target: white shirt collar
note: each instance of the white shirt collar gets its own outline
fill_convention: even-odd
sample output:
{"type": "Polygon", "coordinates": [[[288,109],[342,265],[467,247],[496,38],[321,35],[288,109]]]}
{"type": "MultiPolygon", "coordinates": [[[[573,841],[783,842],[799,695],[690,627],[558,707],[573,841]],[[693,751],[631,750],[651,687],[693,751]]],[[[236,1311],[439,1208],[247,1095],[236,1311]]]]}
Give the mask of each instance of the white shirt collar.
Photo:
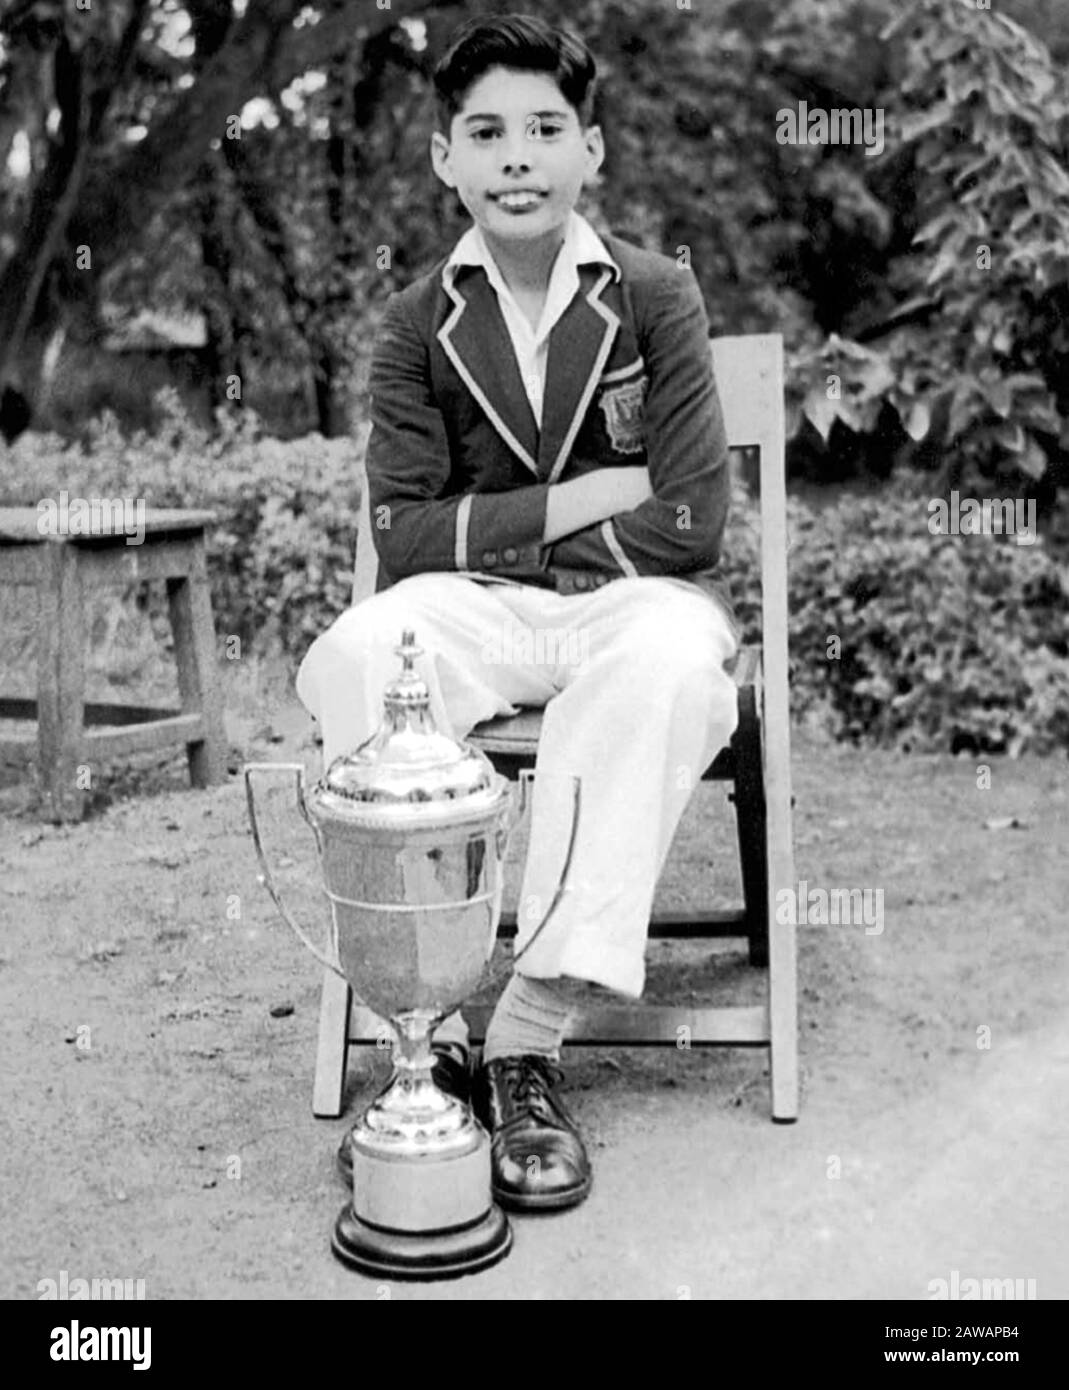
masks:
{"type": "MultiPolygon", "coordinates": [[[[577,269],[581,265],[595,263],[611,268],[617,281],[622,277],[621,269],[589,222],[573,210],[566,225],[565,236],[555,267],[560,261],[577,269]]],[[[443,280],[451,290],[458,269],[463,266],[478,266],[483,268],[496,290],[501,279],[500,272],[484,239],[480,228],[476,223],[459,238],[443,269],[443,280]]]]}

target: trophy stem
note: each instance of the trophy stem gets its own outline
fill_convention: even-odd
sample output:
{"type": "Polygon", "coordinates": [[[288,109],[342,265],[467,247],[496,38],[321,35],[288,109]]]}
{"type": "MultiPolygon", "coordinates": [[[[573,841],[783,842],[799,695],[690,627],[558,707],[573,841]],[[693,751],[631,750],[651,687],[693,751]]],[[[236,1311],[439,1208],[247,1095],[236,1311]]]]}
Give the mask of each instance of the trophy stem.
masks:
{"type": "Polygon", "coordinates": [[[438,1020],[437,1016],[416,1010],[396,1015],[391,1021],[396,1034],[394,1065],[400,1073],[408,1073],[414,1077],[424,1071],[429,1075],[434,1060],[431,1045],[431,1037],[438,1020]]]}
{"type": "Polygon", "coordinates": [[[391,1020],[395,1035],[390,1083],[365,1113],[359,1127],[375,1134],[395,1152],[399,1145],[414,1153],[422,1151],[428,1141],[451,1148],[468,1148],[472,1141],[473,1121],[468,1108],[439,1089],[431,1074],[435,1061],[430,1038],[441,1015],[425,1010],[412,1010],[397,1014],[391,1020]]]}
{"type": "Polygon", "coordinates": [[[412,1011],[397,1015],[391,1020],[396,1036],[393,1059],[394,1073],[392,1092],[393,1105],[406,1110],[439,1109],[443,1096],[432,1079],[432,1070],[435,1060],[431,1045],[432,1033],[439,1020],[437,1016],[420,1011],[412,1011]]]}

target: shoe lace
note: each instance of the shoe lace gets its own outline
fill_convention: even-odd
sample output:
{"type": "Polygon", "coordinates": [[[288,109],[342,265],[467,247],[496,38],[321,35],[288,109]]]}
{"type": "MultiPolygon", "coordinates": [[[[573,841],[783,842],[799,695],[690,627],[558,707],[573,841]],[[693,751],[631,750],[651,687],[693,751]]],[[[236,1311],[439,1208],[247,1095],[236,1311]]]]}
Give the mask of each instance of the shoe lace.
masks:
{"type": "Polygon", "coordinates": [[[544,1112],[551,1109],[549,1092],[552,1086],[563,1080],[563,1071],[548,1059],[530,1054],[519,1057],[506,1059],[503,1068],[503,1079],[508,1089],[510,1100],[517,1106],[524,1105],[529,1111],[544,1112]]]}

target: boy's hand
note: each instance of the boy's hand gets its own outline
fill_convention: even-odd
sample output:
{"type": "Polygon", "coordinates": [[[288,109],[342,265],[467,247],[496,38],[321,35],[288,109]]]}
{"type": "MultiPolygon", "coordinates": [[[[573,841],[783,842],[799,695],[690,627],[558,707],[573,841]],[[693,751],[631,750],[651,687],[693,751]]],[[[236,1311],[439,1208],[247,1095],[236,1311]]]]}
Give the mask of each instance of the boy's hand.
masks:
{"type": "Polygon", "coordinates": [[[647,467],[603,467],[564,483],[551,485],[548,492],[543,543],[548,544],[620,513],[632,511],[653,495],[647,467]]]}

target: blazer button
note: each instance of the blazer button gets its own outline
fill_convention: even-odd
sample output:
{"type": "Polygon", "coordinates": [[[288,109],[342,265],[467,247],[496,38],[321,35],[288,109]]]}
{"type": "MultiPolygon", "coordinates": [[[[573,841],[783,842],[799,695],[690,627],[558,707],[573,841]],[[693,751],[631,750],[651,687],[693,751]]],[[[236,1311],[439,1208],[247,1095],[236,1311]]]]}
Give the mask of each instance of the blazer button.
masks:
{"type": "Polygon", "coordinates": [[[608,576],[602,574],[598,574],[595,579],[595,583],[596,587],[602,587],[608,580],[608,576]]]}
{"type": "Polygon", "coordinates": [[[578,573],[575,577],[574,583],[577,590],[586,590],[589,586],[589,576],[585,573],[578,573]]]}
{"type": "Polygon", "coordinates": [[[487,551],[483,552],[482,559],[483,566],[487,568],[493,567],[497,562],[497,553],[493,551],[487,551]]]}
{"type": "Polygon", "coordinates": [[[519,560],[517,549],[509,547],[504,550],[503,555],[503,559],[506,564],[513,565],[519,560]]]}

